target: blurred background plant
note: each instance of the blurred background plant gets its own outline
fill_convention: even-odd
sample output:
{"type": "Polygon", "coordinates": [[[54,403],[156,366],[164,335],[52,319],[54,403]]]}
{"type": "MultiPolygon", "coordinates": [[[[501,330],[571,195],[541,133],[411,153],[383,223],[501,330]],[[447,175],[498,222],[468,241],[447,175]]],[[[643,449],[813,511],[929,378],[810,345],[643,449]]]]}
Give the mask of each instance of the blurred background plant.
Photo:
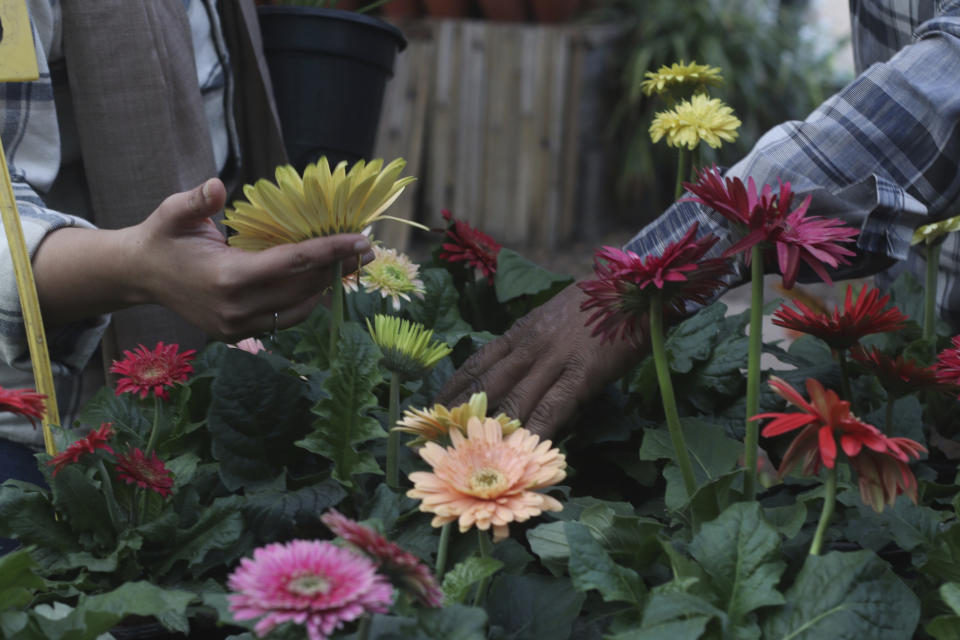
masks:
{"type": "MultiPolygon", "coordinates": [[[[762,133],[784,120],[802,119],[849,79],[849,72],[838,71],[834,62],[845,41],[827,36],[811,21],[815,1],[805,0],[607,0],[593,16],[599,20],[614,20],[630,25],[620,42],[615,61],[619,83],[608,133],[622,145],[617,190],[621,203],[635,203],[642,197],[645,219],[631,220],[631,224],[647,223],[673,201],[675,151],[652,143],[648,131],[659,101],[643,95],[641,87],[645,73],[679,61],[692,61],[723,68],[725,84],[710,92],[731,106],[742,122],[738,140],[717,150],[705,149],[701,160],[704,165],[715,163],[728,166],[747,153],[762,133]]],[[[624,208],[635,213],[635,205],[624,208]]]]}

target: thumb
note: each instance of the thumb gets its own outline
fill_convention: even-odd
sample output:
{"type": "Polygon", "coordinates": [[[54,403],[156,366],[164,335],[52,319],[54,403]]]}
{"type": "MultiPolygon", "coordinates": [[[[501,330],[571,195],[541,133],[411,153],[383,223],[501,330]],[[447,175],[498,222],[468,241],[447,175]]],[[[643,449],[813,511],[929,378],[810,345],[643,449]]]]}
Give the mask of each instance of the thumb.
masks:
{"type": "Polygon", "coordinates": [[[169,222],[196,223],[213,215],[223,209],[226,199],[226,191],[222,182],[217,178],[211,178],[193,189],[172,195],[165,199],[158,209],[158,213],[167,218],[169,222]]]}

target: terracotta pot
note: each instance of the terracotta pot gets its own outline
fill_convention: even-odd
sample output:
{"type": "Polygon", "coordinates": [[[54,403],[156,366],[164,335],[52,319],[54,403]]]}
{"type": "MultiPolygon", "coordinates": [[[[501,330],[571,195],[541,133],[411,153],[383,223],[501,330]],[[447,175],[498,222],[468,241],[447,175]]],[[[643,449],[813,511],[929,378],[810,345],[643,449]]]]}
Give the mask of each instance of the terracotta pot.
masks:
{"type": "Polygon", "coordinates": [[[483,15],[490,20],[510,22],[525,21],[527,18],[527,4],[525,0],[478,0],[483,15]]]}
{"type": "Polygon", "coordinates": [[[571,19],[576,13],[581,5],[581,0],[531,0],[534,15],[538,22],[547,23],[552,23],[565,22],[571,19]]]}
{"type": "Polygon", "coordinates": [[[469,0],[423,0],[424,7],[428,15],[436,17],[456,18],[465,17],[469,12],[469,0]]]}
{"type": "Polygon", "coordinates": [[[389,18],[414,18],[420,16],[422,11],[419,0],[392,0],[381,6],[382,15],[389,18]]]}

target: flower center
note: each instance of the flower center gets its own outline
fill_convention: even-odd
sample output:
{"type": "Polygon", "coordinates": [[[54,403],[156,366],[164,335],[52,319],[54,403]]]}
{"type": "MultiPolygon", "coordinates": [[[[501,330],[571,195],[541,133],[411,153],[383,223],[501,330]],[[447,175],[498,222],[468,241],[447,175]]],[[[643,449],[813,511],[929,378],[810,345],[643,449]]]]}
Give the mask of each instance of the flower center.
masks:
{"type": "Polygon", "coordinates": [[[152,360],[154,361],[144,362],[138,370],[137,374],[142,384],[153,384],[161,381],[166,378],[168,373],[167,368],[163,362],[152,360]]]}
{"type": "Polygon", "coordinates": [[[477,497],[489,498],[500,494],[505,489],[506,483],[506,478],[504,474],[495,468],[484,467],[473,472],[468,481],[468,485],[471,493],[477,497]]]}
{"type": "Polygon", "coordinates": [[[288,590],[298,595],[309,596],[326,593],[330,590],[331,586],[330,582],[323,576],[312,574],[305,574],[294,577],[290,580],[287,585],[288,590]]]}

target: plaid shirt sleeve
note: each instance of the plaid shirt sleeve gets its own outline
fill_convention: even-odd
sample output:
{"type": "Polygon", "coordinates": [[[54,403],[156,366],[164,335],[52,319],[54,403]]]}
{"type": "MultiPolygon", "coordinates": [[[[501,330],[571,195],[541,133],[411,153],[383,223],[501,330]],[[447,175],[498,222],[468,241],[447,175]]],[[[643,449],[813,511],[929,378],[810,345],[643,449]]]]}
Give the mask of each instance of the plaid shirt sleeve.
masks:
{"type": "MultiPolygon", "coordinates": [[[[32,257],[47,234],[63,227],[73,226],[92,227],[90,223],[80,218],[46,208],[37,191],[50,187],[60,167],[60,142],[48,58],[56,48],[58,7],[49,0],[34,0],[29,5],[40,74],[38,81],[23,83],[0,83],[0,131],[28,251],[32,257]]],[[[27,369],[31,367],[17,286],[5,233],[0,244],[0,361],[21,369],[27,369]]],[[[100,316],[48,331],[47,338],[55,375],[74,373],[82,369],[93,353],[109,320],[109,316],[100,316]]]]}
{"type": "MultiPolygon", "coordinates": [[[[837,275],[845,278],[872,274],[889,265],[892,260],[907,260],[911,255],[909,240],[916,226],[948,216],[960,199],[960,117],[960,0],[940,3],[939,11],[932,11],[935,3],[912,0],[852,0],[851,5],[858,63],[869,64],[878,51],[894,54],[888,60],[872,64],[840,92],[830,98],[802,122],[786,122],[765,133],[747,156],[727,171],[727,176],[744,178],[751,176],[760,184],[776,184],[778,179],[791,182],[798,199],[813,194],[810,215],[841,218],[860,229],[857,263],[837,275]]],[[[717,255],[738,239],[722,218],[698,204],[679,201],[629,241],[627,248],[641,255],[662,252],[665,245],[678,240],[693,221],[699,221],[703,233],[712,232],[721,238],[712,252],[717,255]]],[[[959,289],[955,284],[960,255],[945,246],[941,269],[949,269],[947,289],[941,292],[941,307],[955,307],[960,313],[960,294],[952,300],[948,290],[959,289]]],[[[742,282],[750,275],[741,263],[731,284],[742,282]]]]}

